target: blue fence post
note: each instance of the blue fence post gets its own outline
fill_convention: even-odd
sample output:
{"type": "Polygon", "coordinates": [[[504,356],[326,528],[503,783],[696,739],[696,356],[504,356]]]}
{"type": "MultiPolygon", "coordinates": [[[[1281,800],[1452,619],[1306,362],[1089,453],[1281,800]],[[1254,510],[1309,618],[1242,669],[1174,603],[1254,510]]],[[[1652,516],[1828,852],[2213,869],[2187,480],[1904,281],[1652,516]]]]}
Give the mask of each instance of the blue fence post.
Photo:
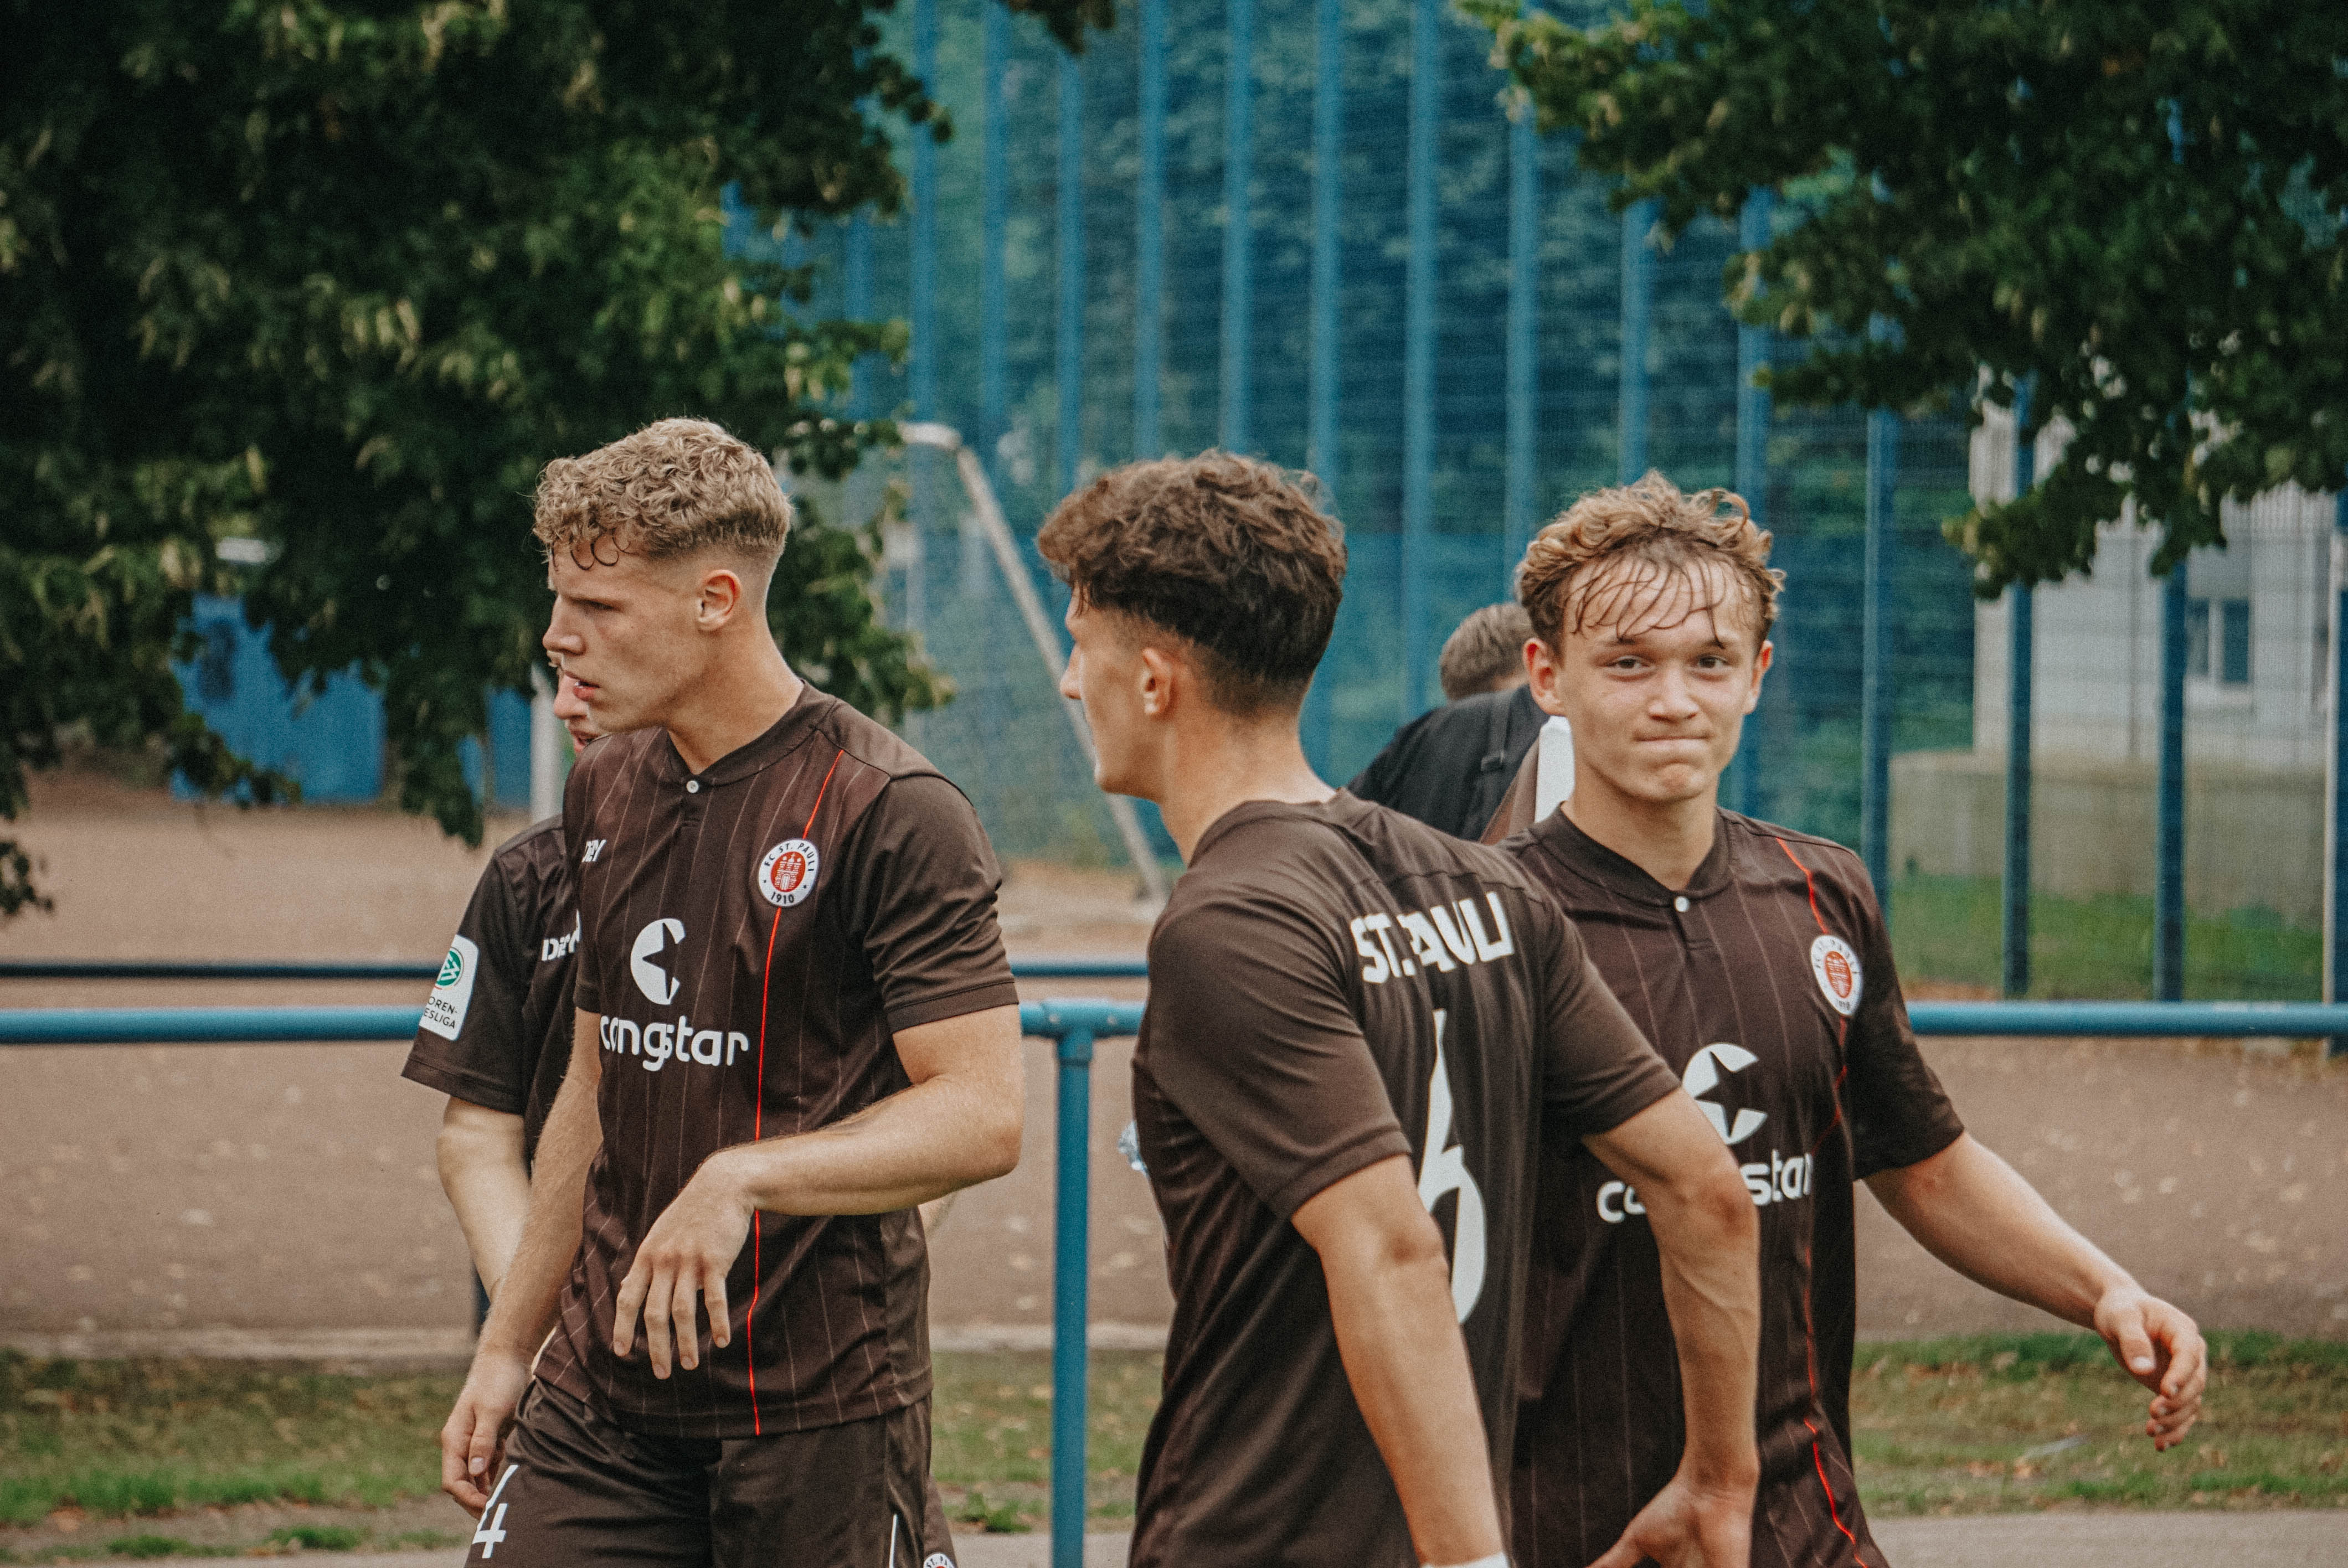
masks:
{"type": "Polygon", "coordinates": [[[1513,598],[1515,571],[1535,526],[1539,463],[1537,405],[1539,355],[1539,294],[1540,236],[1539,166],[1540,148],[1530,102],[1519,103],[1509,128],[1509,280],[1506,332],[1506,456],[1502,593],[1513,598]]]}
{"type": "Polygon", "coordinates": [[[1092,1029],[1065,1026],[1056,1041],[1058,1081],[1056,1187],[1051,1482],[1051,1559],[1054,1568],[1082,1568],[1086,1511],[1086,1450],[1090,1072],[1096,1038],[1092,1029]]]}
{"type": "Polygon", "coordinates": [[[1226,0],[1225,138],[1223,183],[1225,222],[1222,249],[1220,443],[1227,450],[1244,452],[1251,442],[1252,234],[1251,231],[1253,0],[1226,0]]]}
{"type": "Polygon", "coordinates": [[[1008,15],[1004,0],[982,0],[982,241],[980,356],[981,424],[979,455],[999,497],[1003,489],[999,450],[1008,422],[1006,240],[1009,173],[1007,118],[1004,83],[1009,63],[1008,15]]]}
{"type": "MultiPolygon", "coordinates": [[[[2003,994],[2011,999],[2026,995],[2030,986],[2030,928],[2033,705],[2034,691],[2034,609],[2033,586],[2018,581],[2008,589],[2008,722],[2002,927],[2003,994]]],[[[2027,379],[2016,387],[2014,402],[2013,497],[2019,501],[2034,486],[2034,445],[2031,421],[2031,386],[2027,379]]]]}
{"type": "MultiPolygon", "coordinates": [[[[2324,997],[2328,1002],[2341,1002],[2343,985],[2348,985],[2348,486],[2335,497],[2334,537],[2330,559],[2332,610],[2331,701],[2327,828],[2324,997]]],[[[2348,1036],[2334,1035],[2329,1039],[2327,1056],[2348,1056],[2348,1036]]]]}
{"type": "Polygon", "coordinates": [[[1138,20],[1138,150],[1136,226],[1133,456],[1145,460],[1161,456],[1159,413],[1163,333],[1162,302],[1164,256],[1162,220],[1165,189],[1165,136],[1167,108],[1165,46],[1167,0],[1141,0],[1138,20]]]}
{"type": "Polygon", "coordinates": [[[2185,698],[2188,656],[2188,591],[2186,561],[2179,560],[2163,582],[2161,600],[2160,712],[2157,783],[2153,995],[2158,1000],[2180,999],[2184,977],[2185,698]]]}
{"type": "Polygon", "coordinates": [[[1877,410],[1867,417],[1867,475],[1863,611],[1861,855],[1888,921],[1892,901],[1890,876],[1890,764],[1891,752],[1897,545],[1896,511],[1900,419],[1893,411],[1877,410]]]}
{"type": "Polygon", "coordinates": [[[1082,447],[1084,396],[1084,317],[1086,285],[1086,245],[1083,177],[1085,87],[1081,56],[1063,51],[1058,63],[1058,125],[1056,214],[1058,264],[1058,300],[1055,393],[1056,406],[1056,463],[1061,497],[1075,489],[1082,447]]]}
{"type": "MultiPolygon", "coordinates": [[[[1322,482],[1328,504],[1335,509],[1339,477],[1337,441],[1339,345],[1340,231],[1343,190],[1343,0],[1318,0],[1315,25],[1315,77],[1313,127],[1313,154],[1306,465],[1322,482]]],[[[1303,748],[1316,773],[1331,772],[1332,710],[1327,681],[1316,677],[1309,689],[1299,727],[1303,748]]]]}
{"type": "MultiPolygon", "coordinates": [[[[1766,528],[1768,472],[1767,443],[1773,415],[1773,400],[1767,389],[1756,384],[1757,374],[1772,362],[1772,334],[1769,329],[1740,323],[1737,331],[1738,354],[1735,486],[1746,501],[1756,527],[1766,528]]],[[[1757,712],[1746,716],[1739,739],[1733,781],[1734,809],[1748,817],[1762,815],[1757,712]]],[[[1775,192],[1763,187],[1749,192],[1739,218],[1739,247],[1746,252],[1759,251],[1771,242],[1775,192]]]]}
{"type": "Polygon", "coordinates": [[[1628,486],[1643,477],[1648,466],[1651,385],[1648,364],[1654,289],[1654,256],[1647,240],[1659,214],[1659,204],[1651,199],[1635,203],[1624,212],[1622,222],[1621,337],[1618,386],[1618,482],[1628,486]]]}
{"type": "Polygon", "coordinates": [[[1431,528],[1434,425],[1437,133],[1441,105],[1441,26],[1445,12],[1444,0],[1417,0],[1413,9],[1406,167],[1406,258],[1404,337],[1404,425],[1403,485],[1399,570],[1402,658],[1400,717],[1405,723],[1422,712],[1427,631],[1428,536],[1431,528]]]}

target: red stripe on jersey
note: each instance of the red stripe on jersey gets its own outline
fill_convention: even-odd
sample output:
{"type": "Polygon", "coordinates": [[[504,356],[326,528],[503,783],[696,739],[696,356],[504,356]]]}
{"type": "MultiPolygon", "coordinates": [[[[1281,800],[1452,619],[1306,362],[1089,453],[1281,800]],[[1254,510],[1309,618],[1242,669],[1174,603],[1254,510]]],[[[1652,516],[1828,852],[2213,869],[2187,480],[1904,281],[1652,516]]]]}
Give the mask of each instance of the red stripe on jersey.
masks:
{"type": "MultiPolygon", "coordinates": [[[[1838,1506],[1824,1465],[1819,1427],[1806,1414],[1802,1419],[1812,1438],[1813,1463],[1828,1505],[1831,1522],[1851,1545],[1854,1562],[1859,1561],[1855,1535],[1840,1519],[1838,1506]]],[[[1806,1369],[1814,1409],[1818,1401],[1808,1259],[1806,1255],[1803,1299],[1806,1369]]],[[[1772,838],[1803,874],[1811,913],[1822,935],[1831,935],[1818,907],[1814,875],[1782,838],[1772,838]]],[[[1847,1061],[1836,1079],[1835,1115],[1809,1153],[1814,1155],[1841,1120],[1840,1092],[1849,1070],[1847,1061]]],[[[1849,1018],[1838,1017],[1838,1048],[1847,1046],[1849,1018]]]]}
{"type": "MultiPolygon", "coordinates": [[[[753,1210],[753,1276],[749,1307],[745,1318],[745,1345],[754,1435],[763,1435],[762,1419],[757,1392],[754,1326],[758,1287],[763,1278],[762,1257],[762,1213],[753,1210]]],[[[772,920],[762,976],[760,1021],[754,1107],[754,1142],[763,1141],[763,1087],[773,958],[782,909],[778,907],[772,920]]],[[[823,780],[800,837],[806,838],[810,832],[831,780],[844,753],[844,749],[838,751],[823,780]]]]}

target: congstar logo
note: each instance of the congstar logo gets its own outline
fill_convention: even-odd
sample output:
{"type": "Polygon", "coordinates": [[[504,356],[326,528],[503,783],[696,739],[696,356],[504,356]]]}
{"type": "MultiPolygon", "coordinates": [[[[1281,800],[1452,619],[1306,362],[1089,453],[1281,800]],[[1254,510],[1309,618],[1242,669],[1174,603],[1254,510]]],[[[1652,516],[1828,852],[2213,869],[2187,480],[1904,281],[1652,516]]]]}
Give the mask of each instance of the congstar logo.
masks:
{"type": "MultiPolygon", "coordinates": [[[[1742,1074],[1759,1061],[1754,1053],[1728,1041],[1705,1045],[1692,1057],[1683,1073],[1683,1085],[1720,1137],[1732,1148],[1756,1135],[1769,1120],[1768,1113],[1748,1106],[1731,1110],[1705,1097],[1724,1088],[1725,1075],[1742,1074]]],[[[1808,1196],[1815,1166],[1815,1154],[1786,1155],[1773,1149],[1766,1163],[1756,1160],[1741,1163],[1738,1171],[1756,1207],[1808,1196]]],[[[1628,1217],[1647,1213],[1633,1186],[1612,1180],[1599,1188],[1596,1202],[1598,1214],[1607,1224],[1622,1224],[1628,1217]]]]}

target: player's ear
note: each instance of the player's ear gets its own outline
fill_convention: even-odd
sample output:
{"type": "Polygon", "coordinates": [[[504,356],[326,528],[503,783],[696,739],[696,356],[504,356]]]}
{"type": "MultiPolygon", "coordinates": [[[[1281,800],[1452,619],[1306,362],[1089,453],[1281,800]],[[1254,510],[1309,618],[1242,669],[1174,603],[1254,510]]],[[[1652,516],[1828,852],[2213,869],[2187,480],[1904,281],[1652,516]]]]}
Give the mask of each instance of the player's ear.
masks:
{"type": "Polygon", "coordinates": [[[1771,666],[1774,657],[1774,643],[1765,640],[1759,646],[1754,663],[1749,689],[1742,709],[1743,713],[1749,715],[1756,710],[1764,678],[1771,666]]]}
{"type": "Polygon", "coordinates": [[[729,567],[718,566],[705,571],[701,577],[695,608],[696,628],[703,630],[716,630],[726,624],[746,598],[745,585],[738,572],[729,567]]]}
{"type": "Polygon", "coordinates": [[[1155,719],[1169,717],[1172,712],[1183,668],[1181,661],[1159,647],[1146,643],[1140,647],[1136,663],[1137,692],[1144,716],[1155,719]]]}
{"type": "Polygon", "coordinates": [[[1528,641],[1525,651],[1529,689],[1538,707],[1546,713],[1558,717],[1564,713],[1562,685],[1562,661],[1546,641],[1537,637],[1528,641]]]}

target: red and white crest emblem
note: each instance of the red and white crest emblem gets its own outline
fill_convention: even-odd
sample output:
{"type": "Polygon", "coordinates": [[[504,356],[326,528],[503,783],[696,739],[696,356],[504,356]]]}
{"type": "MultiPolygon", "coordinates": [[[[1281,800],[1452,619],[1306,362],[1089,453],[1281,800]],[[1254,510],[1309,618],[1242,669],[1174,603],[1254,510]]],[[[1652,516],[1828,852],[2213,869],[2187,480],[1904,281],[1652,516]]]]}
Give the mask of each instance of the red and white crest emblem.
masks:
{"type": "Polygon", "coordinates": [[[778,844],[767,851],[758,868],[757,886],[763,897],[778,907],[790,907],[803,901],[813,892],[821,862],[817,847],[806,839],[794,839],[778,844]]]}
{"type": "Polygon", "coordinates": [[[1814,976],[1830,1006],[1846,1018],[1855,1012],[1863,993],[1863,973],[1858,955],[1847,942],[1832,935],[1820,935],[1811,945],[1809,957],[1814,976]]]}

